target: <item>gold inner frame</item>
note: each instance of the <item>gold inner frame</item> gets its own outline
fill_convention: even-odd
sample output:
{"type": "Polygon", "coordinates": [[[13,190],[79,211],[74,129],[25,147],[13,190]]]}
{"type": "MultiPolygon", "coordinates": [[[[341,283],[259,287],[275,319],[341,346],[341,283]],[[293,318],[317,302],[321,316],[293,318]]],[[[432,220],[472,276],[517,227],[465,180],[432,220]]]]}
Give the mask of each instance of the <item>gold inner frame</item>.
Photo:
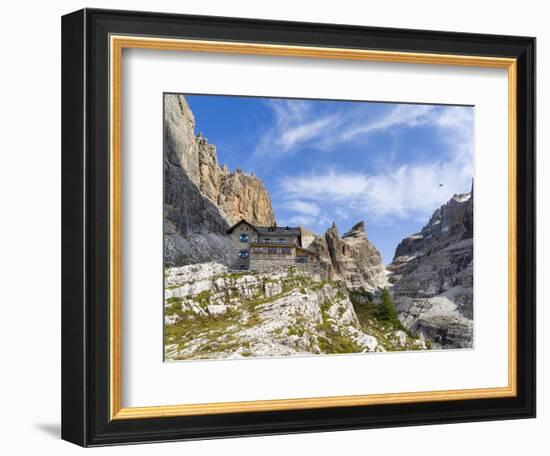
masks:
{"type": "Polygon", "coordinates": [[[304,409],[418,402],[511,397],[517,395],[517,340],[516,329],[517,307],[517,197],[516,192],[517,170],[517,145],[516,130],[517,108],[517,59],[476,56],[397,52],[248,43],[176,39],[111,35],[110,41],[110,264],[110,419],[125,419],[167,417],[229,413],[304,409]],[[325,59],[354,60],[495,68],[503,68],[508,70],[508,317],[508,385],[504,387],[470,389],[341,396],[175,405],[168,406],[122,407],[121,401],[122,393],[122,338],[121,334],[122,320],[122,206],[122,179],[121,110],[122,80],[121,76],[122,52],[125,48],[280,56],[325,59]]]}

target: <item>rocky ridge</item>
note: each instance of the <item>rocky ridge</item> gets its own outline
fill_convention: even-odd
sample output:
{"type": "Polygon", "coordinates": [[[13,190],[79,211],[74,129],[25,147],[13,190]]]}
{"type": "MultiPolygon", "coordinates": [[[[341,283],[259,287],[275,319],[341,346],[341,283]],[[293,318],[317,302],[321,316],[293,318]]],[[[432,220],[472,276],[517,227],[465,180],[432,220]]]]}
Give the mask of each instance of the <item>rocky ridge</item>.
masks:
{"type": "Polygon", "coordinates": [[[194,118],[183,98],[175,96],[165,96],[164,161],[164,258],[165,266],[171,266],[215,260],[226,263],[229,259],[228,253],[232,245],[226,234],[229,224],[217,206],[202,193],[196,183],[198,161],[195,160],[197,154],[194,130],[194,118]]]}
{"type": "Polygon", "coordinates": [[[448,202],[435,211],[428,223],[420,232],[406,238],[397,246],[393,261],[388,267],[391,292],[400,319],[406,327],[417,334],[421,334],[431,340],[435,348],[470,348],[473,343],[473,187],[470,193],[454,195],[448,202]]]}
{"type": "Polygon", "coordinates": [[[426,349],[424,339],[411,337],[404,331],[378,327],[372,322],[360,322],[345,288],[337,283],[323,279],[319,276],[306,276],[292,270],[267,274],[253,273],[233,274],[225,266],[215,262],[166,269],[165,275],[165,359],[170,360],[210,358],[237,358],[253,356],[279,356],[333,353],[351,353],[384,351],[388,348],[395,350],[426,349]]]}
{"type": "Polygon", "coordinates": [[[367,238],[364,221],[360,221],[340,238],[338,228],[334,222],[324,235],[317,237],[308,247],[319,254],[320,259],[331,278],[335,280],[339,279],[343,280],[349,290],[363,289],[373,291],[387,286],[386,273],[380,254],[373,244],[367,238]]]}
{"type": "Polygon", "coordinates": [[[248,174],[239,169],[232,172],[225,166],[219,166],[215,145],[209,143],[207,139],[200,134],[195,135],[195,121],[194,116],[183,95],[169,94],[165,96],[165,134],[166,154],[172,163],[178,163],[190,179],[197,187],[203,195],[215,204],[230,226],[244,218],[254,225],[269,226],[275,224],[275,217],[271,204],[269,194],[260,179],[252,174],[248,174]]]}

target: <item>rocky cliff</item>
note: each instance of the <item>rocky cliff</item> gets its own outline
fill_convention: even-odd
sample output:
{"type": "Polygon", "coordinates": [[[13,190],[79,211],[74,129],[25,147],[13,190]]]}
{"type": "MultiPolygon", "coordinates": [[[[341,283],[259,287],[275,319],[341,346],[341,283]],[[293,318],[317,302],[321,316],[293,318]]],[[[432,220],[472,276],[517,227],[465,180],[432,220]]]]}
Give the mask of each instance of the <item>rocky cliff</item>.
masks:
{"type": "Polygon", "coordinates": [[[471,193],[454,195],[448,202],[435,211],[428,223],[420,232],[406,238],[397,246],[393,262],[388,266],[389,280],[392,284],[391,291],[399,317],[405,326],[417,334],[421,333],[432,341],[435,347],[446,348],[463,348],[472,347],[473,341],[473,187],[471,193]]]}
{"type": "Polygon", "coordinates": [[[164,119],[164,206],[165,262],[167,266],[171,266],[210,261],[216,261],[228,264],[231,260],[231,242],[226,235],[226,230],[234,223],[243,217],[255,224],[272,225],[275,220],[268,193],[260,180],[239,170],[231,172],[225,167],[220,167],[217,160],[216,148],[200,135],[195,135],[195,119],[184,97],[180,95],[169,94],[165,96],[164,119]]]}
{"type": "Polygon", "coordinates": [[[309,248],[312,243],[318,236],[312,231],[306,227],[304,226],[300,226],[300,231],[301,243],[303,248],[309,248]]]}
{"type": "Polygon", "coordinates": [[[354,226],[340,238],[335,222],[323,235],[318,237],[308,247],[320,255],[320,259],[331,278],[343,280],[349,290],[361,289],[366,290],[376,290],[386,286],[386,272],[380,254],[373,244],[368,240],[365,229],[365,225],[363,220],[354,226]]]}
{"type": "Polygon", "coordinates": [[[215,204],[230,226],[243,218],[256,225],[271,226],[276,222],[269,195],[261,180],[238,169],[231,173],[226,166],[220,166],[217,157],[216,147],[200,134],[195,135],[195,119],[184,97],[176,94],[167,94],[165,98],[165,141],[166,155],[171,155],[174,161],[178,162],[189,178],[197,187],[203,195],[215,204]]]}
{"type": "Polygon", "coordinates": [[[272,209],[270,197],[261,180],[238,169],[231,173],[227,173],[227,168],[222,168],[222,179],[217,199],[218,206],[226,215],[227,220],[232,224],[244,219],[256,225],[265,226],[271,226],[275,224],[275,216],[272,209]]]}
{"type": "Polygon", "coordinates": [[[212,358],[237,358],[255,356],[280,356],[310,354],[377,352],[389,350],[403,350],[426,349],[424,339],[414,337],[402,330],[385,326],[371,319],[359,320],[345,287],[317,276],[303,275],[296,271],[233,274],[223,265],[214,262],[167,269],[165,273],[165,359],[170,360],[212,358]]]}
{"type": "Polygon", "coordinates": [[[226,234],[229,225],[224,215],[214,203],[203,194],[197,184],[198,170],[198,148],[194,130],[194,117],[182,96],[166,95],[164,117],[165,124],[164,135],[164,257],[166,267],[213,260],[228,263],[231,243],[226,234]]]}

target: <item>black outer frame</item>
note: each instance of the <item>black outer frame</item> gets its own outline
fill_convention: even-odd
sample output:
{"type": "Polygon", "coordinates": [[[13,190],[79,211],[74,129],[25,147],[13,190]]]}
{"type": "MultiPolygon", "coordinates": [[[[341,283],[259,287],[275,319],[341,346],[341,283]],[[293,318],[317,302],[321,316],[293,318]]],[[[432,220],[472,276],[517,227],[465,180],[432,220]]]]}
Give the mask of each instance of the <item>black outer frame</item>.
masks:
{"type": "Polygon", "coordinates": [[[488,35],[215,17],[91,9],[84,9],[62,17],[62,438],[81,446],[93,446],[130,443],[372,428],[535,417],[535,96],[535,38],[488,35]],[[110,34],[138,35],[280,44],[518,58],[517,133],[518,150],[517,203],[518,237],[517,281],[518,295],[517,351],[518,395],[513,398],[483,399],[327,408],[321,409],[247,413],[109,421],[109,57],[108,38],[110,34]]]}

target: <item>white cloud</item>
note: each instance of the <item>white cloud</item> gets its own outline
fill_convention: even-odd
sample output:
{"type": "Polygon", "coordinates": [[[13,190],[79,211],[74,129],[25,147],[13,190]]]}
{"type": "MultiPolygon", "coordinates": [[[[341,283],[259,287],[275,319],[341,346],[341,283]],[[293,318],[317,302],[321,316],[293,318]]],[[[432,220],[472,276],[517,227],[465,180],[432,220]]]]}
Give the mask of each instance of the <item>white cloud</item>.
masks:
{"type": "Polygon", "coordinates": [[[315,226],[319,221],[316,217],[312,216],[302,215],[295,215],[289,219],[289,225],[296,226],[300,226],[300,225],[308,227],[315,226]]]}
{"type": "Polygon", "coordinates": [[[278,142],[282,148],[278,148],[279,151],[287,152],[297,145],[318,137],[329,125],[335,121],[335,117],[328,116],[311,122],[302,124],[294,127],[287,128],[280,132],[280,136],[278,142]]]}
{"type": "Polygon", "coordinates": [[[285,203],[285,207],[290,210],[304,214],[309,215],[316,216],[320,214],[320,209],[318,205],[314,203],[301,200],[292,200],[285,203]]]}
{"type": "Polygon", "coordinates": [[[318,136],[331,120],[330,116],[321,118],[316,117],[312,115],[312,106],[310,102],[299,100],[289,100],[274,99],[266,101],[266,105],[271,109],[273,116],[273,122],[270,126],[263,134],[259,142],[256,147],[256,155],[263,156],[277,156],[285,154],[302,143],[318,136]]]}
{"type": "Polygon", "coordinates": [[[342,201],[362,195],[368,189],[368,183],[363,174],[338,173],[333,171],[326,172],[328,173],[305,175],[297,177],[291,176],[283,177],[280,182],[280,186],[284,195],[291,197],[299,197],[313,199],[330,195],[332,201],[342,201]]]}
{"type": "Polygon", "coordinates": [[[359,136],[379,131],[383,131],[397,126],[412,127],[424,124],[430,123],[430,119],[429,114],[433,111],[434,107],[430,105],[414,105],[400,104],[391,109],[387,114],[379,118],[369,122],[362,122],[360,118],[352,122],[347,129],[345,129],[340,133],[339,138],[342,141],[348,141],[359,136]]]}
{"type": "Polygon", "coordinates": [[[273,115],[273,122],[262,134],[254,152],[255,157],[276,157],[292,154],[304,146],[318,149],[338,151],[340,146],[353,141],[364,140],[371,134],[398,128],[410,128],[422,125],[432,125],[437,127],[459,131],[471,127],[471,109],[467,108],[412,104],[397,104],[378,116],[380,109],[373,114],[372,104],[351,104],[345,109],[327,111],[313,102],[298,100],[270,100],[265,104],[270,108],[273,115]]]}
{"type": "Polygon", "coordinates": [[[473,111],[471,107],[462,107],[457,106],[450,108],[442,109],[438,115],[434,117],[434,123],[443,128],[451,129],[463,134],[470,134],[472,130],[472,117],[473,111]]]}
{"type": "Polygon", "coordinates": [[[365,217],[380,223],[390,220],[411,218],[426,221],[436,208],[448,200],[451,195],[469,190],[473,173],[472,163],[461,156],[456,160],[423,165],[404,165],[388,173],[370,174],[330,171],[325,173],[285,177],[280,184],[282,195],[288,198],[299,197],[306,203],[311,203],[332,212],[344,209],[350,214],[356,214],[360,218],[365,217]]]}
{"type": "Polygon", "coordinates": [[[327,215],[319,206],[319,205],[312,201],[305,201],[301,199],[289,199],[279,205],[288,213],[288,220],[284,223],[280,220],[279,223],[292,225],[304,225],[310,227],[319,226],[323,226],[330,222],[327,215]]]}
{"type": "Polygon", "coordinates": [[[329,115],[315,110],[306,102],[279,101],[271,104],[276,121],[270,130],[264,135],[262,144],[256,150],[257,154],[268,153],[273,156],[291,154],[303,146],[338,151],[348,142],[368,139],[369,135],[379,132],[393,132],[399,129],[430,126],[442,147],[435,157],[424,158],[424,162],[410,160],[395,166],[390,159],[384,169],[369,173],[358,171],[343,171],[337,167],[294,176],[284,176],[279,182],[279,197],[287,201],[285,208],[297,214],[289,214],[289,224],[319,225],[330,222],[331,217],[366,219],[380,224],[409,219],[425,222],[435,209],[445,202],[454,194],[469,190],[473,173],[473,109],[469,107],[400,104],[381,111],[382,115],[373,118],[370,105],[356,105],[335,115],[333,109],[329,115]]]}

